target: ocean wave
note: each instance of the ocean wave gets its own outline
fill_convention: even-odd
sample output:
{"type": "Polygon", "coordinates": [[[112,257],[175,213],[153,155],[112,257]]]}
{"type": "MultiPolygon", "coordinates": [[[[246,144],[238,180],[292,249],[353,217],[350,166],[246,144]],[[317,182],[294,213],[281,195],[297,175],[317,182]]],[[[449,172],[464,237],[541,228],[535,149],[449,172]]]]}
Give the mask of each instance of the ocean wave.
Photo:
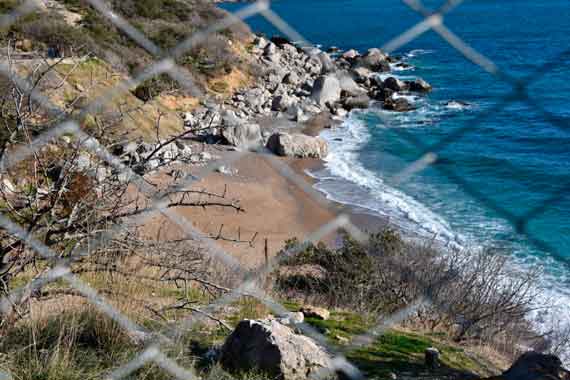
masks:
{"type": "Polygon", "coordinates": [[[421,55],[430,54],[434,53],[434,51],[432,50],[419,49],[415,49],[405,54],[406,57],[411,58],[421,55]]]}
{"type": "MultiPolygon", "coordinates": [[[[457,250],[472,249],[480,249],[496,236],[512,234],[512,225],[501,219],[471,216],[478,231],[487,231],[486,236],[479,236],[473,231],[455,232],[445,218],[411,196],[387,184],[380,174],[366,168],[360,160],[359,152],[370,140],[371,136],[366,121],[362,120],[361,114],[368,111],[352,112],[341,127],[321,132],[321,136],[327,140],[331,151],[325,159],[325,169],[311,174],[317,180],[315,188],[325,194],[328,199],[358,208],[373,215],[386,218],[389,223],[397,228],[408,238],[424,242],[426,238],[450,249],[457,250]]],[[[553,318],[570,315],[570,274],[561,267],[561,263],[549,257],[539,257],[524,254],[525,243],[522,239],[498,248],[506,248],[512,253],[510,263],[513,274],[543,268],[544,273],[536,285],[538,295],[533,306],[542,311],[545,305],[553,308],[546,312],[535,311],[531,314],[529,320],[539,332],[547,332],[552,328],[553,318]]],[[[425,112],[435,113],[442,108],[426,108],[425,112]]],[[[401,122],[409,125],[416,123],[420,113],[415,116],[414,123],[409,120],[401,122]]],[[[569,319],[562,319],[559,323],[570,323],[569,319]]]]}
{"type": "Polygon", "coordinates": [[[316,188],[326,194],[328,198],[342,203],[354,205],[388,218],[392,222],[411,234],[438,239],[446,245],[458,245],[462,239],[451,231],[450,227],[445,220],[411,197],[398,190],[387,185],[379,175],[365,168],[360,161],[358,150],[369,140],[370,135],[364,122],[358,118],[358,113],[352,113],[343,126],[332,130],[325,131],[320,135],[329,142],[330,152],[325,161],[325,171],[314,174],[318,180],[316,188]],[[337,180],[330,180],[331,176],[337,180]]]}

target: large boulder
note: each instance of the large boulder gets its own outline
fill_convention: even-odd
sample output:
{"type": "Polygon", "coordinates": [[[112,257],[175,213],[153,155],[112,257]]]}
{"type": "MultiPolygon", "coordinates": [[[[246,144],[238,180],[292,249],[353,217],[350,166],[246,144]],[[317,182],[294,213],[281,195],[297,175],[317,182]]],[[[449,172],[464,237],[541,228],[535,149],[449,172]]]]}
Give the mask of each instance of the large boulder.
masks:
{"type": "Polygon", "coordinates": [[[322,52],[317,55],[322,67],[321,72],[323,74],[325,74],[333,72],[337,69],[334,63],[328,54],[324,52],[322,52]]]}
{"type": "Polygon", "coordinates": [[[328,153],[328,146],[325,140],[320,137],[314,137],[301,134],[291,134],[280,132],[274,134],[268,139],[267,146],[268,149],[278,155],[302,158],[324,158],[328,153]]]}
{"type": "Polygon", "coordinates": [[[239,148],[248,150],[256,148],[261,144],[262,138],[259,125],[247,122],[236,116],[234,112],[230,111],[226,111],[222,118],[223,122],[223,126],[221,129],[221,135],[229,144],[239,148]]]}
{"type": "Polygon", "coordinates": [[[384,102],[384,109],[399,112],[404,112],[413,110],[416,108],[405,98],[401,97],[397,98],[392,97],[387,99],[384,102]]]}
{"type": "Polygon", "coordinates": [[[553,355],[549,355],[531,351],[521,355],[509,369],[495,379],[508,380],[566,380],[570,378],[570,373],[562,367],[562,363],[560,359],[553,355]]]}
{"type": "Polygon", "coordinates": [[[372,71],[367,68],[363,67],[356,67],[358,68],[351,69],[351,73],[354,78],[358,83],[362,83],[364,82],[371,77],[372,73],[372,71]]]}
{"type": "Polygon", "coordinates": [[[332,104],[340,100],[341,92],[340,82],[336,76],[332,75],[326,75],[320,77],[316,79],[311,92],[311,98],[315,100],[319,105],[324,106],[328,103],[332,104]]]}
{"type": "Polygon", "coordinates": [[[400,91],[404,91],[408,89],[408,87],[406,83],[394,77],[387,77],[383,82],[383,87],[386,88],[390,89],[397,92],[400,91]]]}
{"type": "Polygon", "coordinates": [[[370,99],[368,95],[364,94],[361,95],[348,97],[349,98],[344,99],[343,103],[343,107],[347,110],[349,111],[353,109],[365,109],[369,107],[370,103],[370,99]]]}
{"type": "Polygon", "coordinates": [[[292,329],[274,320],[242,320],[221,347],[220,360],[222,366],[229,370],[242,372],[256,370],[263,372],[276,379],[287,380],[303,380],[321,378],[327,378],[322,375],[328,373],[332,363],[328,354],[312,340],[305,336],[296,334],[292,329]]]}
{"type": "Polygon", "coordinates": [[[375,49],[369,49],[367,53],[363,56],[356,58],[354,62],[356,67],[364,67],[374,71],[385,72],[390,72],[390,65],[388,60],[388,56],[379,49],[373,48],[375,49]]]}
{"type": "Polygon", "coordinates": [[[356,82],[348,72],[344,71],[338,73],[337,76],[340,85],[341,91],[341,95],[350,96],[358,96],[366,93],[366,90],[357,84],[356,82]]]}
{"type": "Polygon", "coordinates": [[[420,78],[419,78],[412,81],[407,81],[405,82],[410,91],[419,92],[428,92],[432,90],[432,86],[424,80],[420,78]]]}

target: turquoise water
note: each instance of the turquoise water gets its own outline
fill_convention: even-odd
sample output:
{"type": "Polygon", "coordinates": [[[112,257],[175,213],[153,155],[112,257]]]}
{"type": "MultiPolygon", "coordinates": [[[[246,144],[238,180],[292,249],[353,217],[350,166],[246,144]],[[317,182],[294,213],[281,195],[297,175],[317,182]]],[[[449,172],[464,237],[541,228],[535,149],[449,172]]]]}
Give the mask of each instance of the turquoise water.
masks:
{"type": "MultiPolygon", "coordinates": [[[[419,108],[412,113],[396,114],[374,109],[352,115],[342,128],[324,133],[332,148],[325,170],[314,174],[322,180],[316,186],[333,199],[363,207],[369,212],[387,216],[395,223],[415,234],[433,236],[447,244],[462,246],[493,246],[507,251],[522,266],[543,265],[545,292],[566,303],[570,291],[570,198],[570,54],[560,55],[570,48],[570,3],[566,0],[514,0],[502,1],[479,0],[465,2],[445,16],[445,24],[471,46],[494,62],[503,72],[528,84],[529,104],[517,101],[497,110],[497,105],[514,90],[512,85],[502,82],[467,60],[434,32],[429,32],[393,53],[414,65],[414,70],[395,72],[400,77],[422,77],[435,87],[429,97],[414,99],[419,108]],[[395,181],[401,171],[424,154],[429,146],[435,146],[438,159],[436,163],[403,182],[395,181]],[[468,106],[446,103],[452,100],[467,102],[468,106]],[[549,63],[548,73],[536,72],[549,63]]],[[[366,49],[381,46],[422,19],[401,1],[355,0],[284,0],[273,2],[272,9],[311,42],[327,47],[366,49]]],[[[259,16],[248,21],[254,31],[275,34],[274,29],[259,16]]],[[[230,4],[224,8],[234,11],[242,5],[230,4]]],[[[428,6],[437,7],[439,2],[429,1],[428,6]]]]}

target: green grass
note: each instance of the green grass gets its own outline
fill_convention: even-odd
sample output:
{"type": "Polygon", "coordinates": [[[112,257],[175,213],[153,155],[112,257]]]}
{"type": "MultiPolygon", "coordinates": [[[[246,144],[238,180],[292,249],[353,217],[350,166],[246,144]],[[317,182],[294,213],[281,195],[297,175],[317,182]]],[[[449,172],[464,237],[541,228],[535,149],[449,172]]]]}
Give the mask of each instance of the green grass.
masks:
{"type": "MultiPolygon", "coordinates": [[[[468,378],[474,374],[487,373],[488,371],[468,355],[463,348],[445,343],[440,339],[431,336],[391,329],[376,338],[372,344],[352,350],[347,353],[347,358],[361,370],[371,379],[386,379],[390,373],[401,374],[405,373],[419,375],[427,371],[424,365],[424,352],[429,347],[435,347],[440,351],[442,366],[438,373],[444,375],[454,374],[468,378]]],[[[325,321],[313,318],[306,318],[306,322],[328,337],[331,344],[335,344],[341,347],[343,343],[339,341],[338,337],[350,339],[368,331],[373,324],[364,315],[347,312],[332,312],[330,319],[325,321]]],[[[299,309],[294,307],[289,308],[294,311],[299,309]]]]}

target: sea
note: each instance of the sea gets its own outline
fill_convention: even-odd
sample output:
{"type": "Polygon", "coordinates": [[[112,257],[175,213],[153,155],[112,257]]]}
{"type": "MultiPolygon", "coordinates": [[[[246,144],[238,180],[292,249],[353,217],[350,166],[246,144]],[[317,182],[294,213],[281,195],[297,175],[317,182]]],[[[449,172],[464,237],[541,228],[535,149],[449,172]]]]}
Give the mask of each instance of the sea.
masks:
{"type": "MultiPolygon", "coordinates": [[[[331,148],[323,169],[311,174],[318,180],[314,186],[332,200],[357,207],[365,212],[387,218],[406,233],[437,240],[450,247],[473,248],[490,247],[509,255],[517,269],[542,269],[539,304],[555,305],[556,315],[570,319],[570,4],[566,0],[465,0],[445,14],[443,23],[452,34],[494,64],[501,74],[496,76],[469,60],[438,33],[430,29],[391,53],[413,67],[406,69],[398,68],[391,74],[403,79],[423,78],[435,88],[426,96],[408,96],[417,109],[406,113],[387,112],[377,107],[352,113],[342,126],[322,133],[331,148]],[[424,166],[426,153],[434,153],[435,162],[424,166]]],[[[369,48],[382,47],[423,20],[422,16],[401,0],[278,0],[271,2],[271,9],[307,40],[325,50],[332,46],[364,52],[369,48]]],[[[271,36],[283,34],[260,15],[246,20],[253,31],[271,36]]],[[[426,8],[436,10],[446,2],[429,0],[423,3],[426,8]]],[[[236,11],[246,4],[221,4],[226,10],[236,11]]],[[[535,323],[544,323],[546,315],[539,314],[535,323]]]]}

